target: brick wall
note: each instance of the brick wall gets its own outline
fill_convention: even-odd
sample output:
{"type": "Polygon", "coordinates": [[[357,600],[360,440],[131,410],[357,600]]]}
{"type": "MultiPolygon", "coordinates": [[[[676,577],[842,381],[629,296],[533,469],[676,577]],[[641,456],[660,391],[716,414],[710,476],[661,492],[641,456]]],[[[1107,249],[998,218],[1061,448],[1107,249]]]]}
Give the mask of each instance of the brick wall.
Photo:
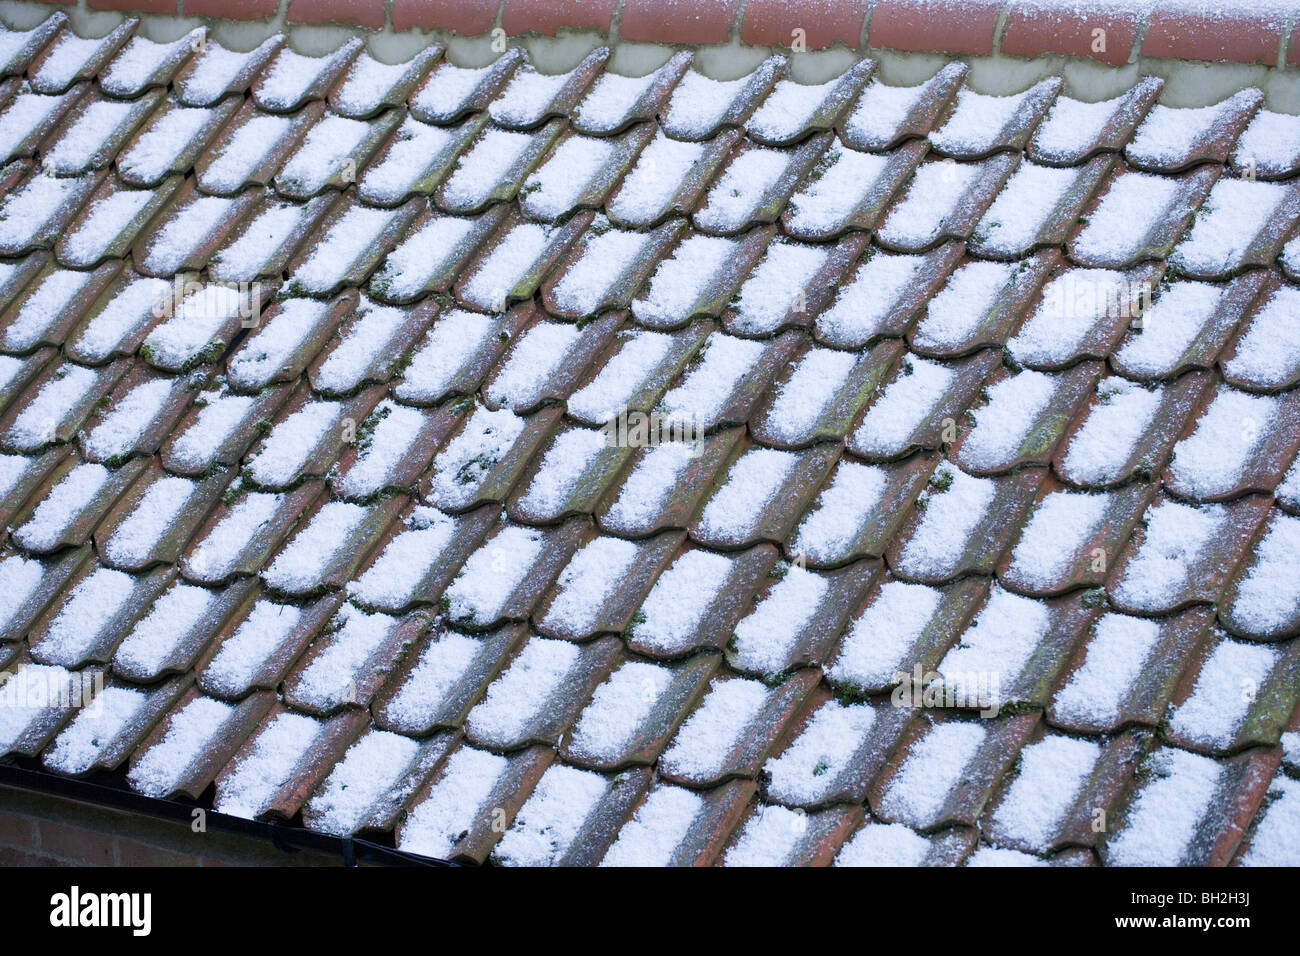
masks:
{"type": "Polygon", "coordinates": [[[280,850],[267,841],[210,828],[204,833],[195,833],[187,823],[158,818],[11,787],[0,785],[0,866],[90,865],[103,866],[340,866],[342,858],[310,850],[280,850]]]}

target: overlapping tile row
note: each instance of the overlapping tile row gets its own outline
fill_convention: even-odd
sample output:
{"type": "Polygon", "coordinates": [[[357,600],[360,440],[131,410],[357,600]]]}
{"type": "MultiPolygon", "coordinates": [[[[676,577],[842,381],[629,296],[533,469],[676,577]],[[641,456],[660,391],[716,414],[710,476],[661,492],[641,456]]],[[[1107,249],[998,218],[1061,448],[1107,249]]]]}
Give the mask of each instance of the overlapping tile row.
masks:
{"type": "Polygon", "coordinates": [[[213,800],[217,810],[387,840],[418,855],[507,863],[1293,863],[1300,683],[1300,351],[1294,242],[1300,121],[1265,111],[1255,90],[1197,111],[1164,108],[1153,78],[1101,105],[1069,100],[1055,79],[1008,98],[971,92],[957,63],[914,89],[880,85],[867,60],[820,88],[792,83],[780,58],[733,82],[708,80],[680,53],[644,79],[605,73],[603,50],[562,76],[538,74],[517,51],[475,71],[426,55],[389,67],[353,43],[315,60],[270,42],[240,55],[195,35],[167,45],[121,33],[88,44],[59,26],[6,39],[0,214],[1,665],[9,671],[0,747],[62,774],[108,773],[148,796],[213,800]]]}

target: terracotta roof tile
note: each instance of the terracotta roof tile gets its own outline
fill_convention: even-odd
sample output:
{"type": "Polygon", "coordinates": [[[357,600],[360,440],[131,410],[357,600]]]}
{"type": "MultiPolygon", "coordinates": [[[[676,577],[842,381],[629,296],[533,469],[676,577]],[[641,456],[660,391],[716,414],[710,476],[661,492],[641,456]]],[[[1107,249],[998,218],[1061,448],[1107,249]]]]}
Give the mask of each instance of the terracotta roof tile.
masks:
{"type": "Polygon", "coordinates": [[[195,172],[200,188],[206,193],[220,195],[235,195],[249,184],[268,185],[281,166],[324,112],[324,106],[318,102],[310,104],[292,116],[278,116],[261,111],[252,100],[247,100],[226,124],[213,142],[195,162],[195,172]]]}
{"type": "Polygon", "coordinates": [[[140,476],[96,529],[95,538],[97,549],[107,566],[136,572],[160,563],[173,564],[192,535],[221,496],[233,475],[231,470],[219,471],[199,482],[166,475],[155,466],[140,476]],[[156,519],[159,513],[170,520],[159,525],[156,519]]]}
{"type": "Polygon", "coordinates": [[[173,570],[161,567],[138,577],[101,566],[96,560],[84,565],[66,585],[67,590],[62,605],[50,606],[32,628],[30,644],[33,658],[41,663],[78,669],[88,663],[108,663],[118,645],[157,596],[164,591],[175,575],[173,570]]]}
{"type": "Polygon", "coordinates": [[[304,56],[282,45],[261,73],[257,74],[251,85],[253,101],[261,108],[275,113],[289,113],[307,102],[324,99],[335,84],[344,74],[364,46],[364,42],[358,38],[351,38],[331,54],[319,57],[304,56]]]}
{"type": "Polygon", "coordinates": [[[1146,75],[1125,94],[1095,104],[1058,95],[1027,147],[1028,156],[1037,163],[1055,166],[1075,165],[1098,153],[1120,152],[1149,112],[1163,88],[1164,80],[1146,75]]]}
{"type": "Polygon", "coordinates": [[[251,694],[239,703],[228,704],[203,695],[197,687],[190,687],[131,756],[129,777],[137,788],[154,797],[183,795],[196,800],[233,755],[240,743],[256,729],[274,704],[274,696],[266,691],[251,694]]]}
{"type": "Polygon", "coordinates": [[[877,779],[867,798],[874,814],[885,822],[900,822],[927,833],[954,824],[973,825],[1039,719],[1036,713],[981,721],[929,713],[914,719],[895,750],[895,756],[877,779]]]}
{"type": "MultiPolygon", "coordinates": [[[[91,90],[74,100],[77,105],[62,115],[59,124],[52,129],[42,144],[42,168],[57,176],[73,176],[109,165],[122,147],[165,96],[160,90],[153,90],[133,102],[110,99],[98,90],[91,90]]],[[[57,110],[55,104],[47,104],[57,110]]]]}
{"type": "Polygon", "coordinates": [[[92,549],[87,547],[66,550],[48,559],[23,556],[10,545],[5,561],[6,579],[21,582],[22,586],[18,599],[8,614],[0,634],[5,641],[21,643],[22,635],[26,634],[51,603],[65,594],[68,585],[93,555],[92,549]]]}
{"type": "Polygon", "coordinates": [[[170,42],[155,42],[140,36],[133,36],[101,71],[98,79],[100,87],[112,97],[133,98],[153,87],[166,87],[177,72],[191,56],[203,48],[206,42],[206,27],[199,27],[170,42]]]}
{"type": "Polygon", "coordinates": [[[863,811],[857,807],[842,807],[806,814],[779,806],[756,804],[751,815],[738,831],[726,853],[723,866],[824,866],[829,864],[845,838],[862,819],[863,811]]]}
{"type": "Polygon", "coordinates": [[[333,615],[341,602],[341,595],[329,594],[303,606],[277,603],[264,593],[259,593],[256,600],[248,600],[226,624],[218,639],[204,654],[197,668],[197,685],[206,693],[219,699],[237,701],[258,690],[277,690],[288,671],[333,615]]]}
{"type": "Polygon", "coordinates": [[[297,813],[311,791],[341,757],[363,729],[364,712],[358,710],[346,711],[324,721],[295,713],[277,701],[256,733],[248,738],[217,778],[214,806],[218,811],[250,819],[266,815],[289,820],[297,813]]]}
{"type": "Polygon", "coordinates": [[[483,129],[488,121],[481,114],[449,130],[430,125],[412,117],[405,118],[382,147],[372,157],[360,179],[359,193],[369,204],[390,207],[401,202],[413,193],[432,194],[450,172],[464,151],[483,129]]]}
{"type": "Polygon", "coordinates": [[[32,273],[20,290],[16,288],[0,321],[5,321],[6,329],[0,344],[10,354],[23,355],[45,346],[59,346],[74,335],[72,331],[100,294],[114,282],[121,265],[119,261],[105,262],[92,271],[64,270],[45,253],[36,253],[26,258],[23,269],[32,273]]]}
{"type": "Polygon", "coordinates": [[[571,118],[574,129],[583,134],[596,136],[617,134],[633,124],[654,120],[666,105],[676,85],[691,66],[694,58],[693,51],[678,51],[662,67],[643,77],[627,77],[607,71],[596,78],[581,101],[572,109],[571,118]]]}
{"type": "Polygon", "coordinates": [[[1137,762],[1145,756],[1154,743],[1151,733],[1133,729],[1105,740],[1065,736],[1040,726],[1021,753],[1015,775],[1007,777],[988,808],[982,830],[997,845],[1039,855],[1070,847],[1093,847],[1098,841],[1097,820],[1112,813],[1137,762]]]}
{"type": "Polygon", "coordinates": [[[1045,469],[1029,468],[1000,477],[984,478],[968,475],[944,461],[931,479],[931,488],[921,495],[886,552],[890,568],[906,580],[934,584],[946,583],[965,573],[991,574],[1005,549],[1009,548],[1030,511],[1037,490],[1047,477],[1045,469]]]}
{"type": "Polygon", "coordinates": [[[1196,603],[1218,604],[1226,584],[1255,539],[1270,509],[1268,497],[1255,495],[1228,504],[1199,506],[1163,499],[1148,508],[1114,570],[1109,590],[1111,603],[1119,609],[1139,614],[1168,613],[1196,603]],[[1215,548],[1205,548],[1209,540],[1215,541],[1215,548]],[[1176,538],[1187,544],[1173,544],[1176,538]]]}
{"type": "Polygon", "coordinates": [[[861,464],[842,458],[822,491],[786,542],[786,553],[812,566],[833,566],[858,557],[880,557],[891,541],[918,495],[922,492],[935,464],[934,456],[919,455],[905,462],[877,466],[861,464]]]}
{"type": "Polygon", "coordinates": [[[722,650],[729,641],[735,625],[747,609],[747,603],[775,564],[779,553],[770,545],[759,546],[728,556],[694,548],[685,549],[659,578],[628,629],[628,646],[632,650],[653,658],[676,658],[701,648],[722,650]]]}
{"type": "Polygon", "coordinates": [[[498,842],[553,759],[553,750],[539,744],[506,757],[463,744],[446,759],[430,782],[421,787],[396,835],[398,848],[423,855],[468,862],[483,863],[498,842]]]}
{"type": "Polygon", "coordinates": [[[1280,770],[1272,780],[1265,795],[1265,802],[1250,831],[1240,845],[1234,862],[1244,866],[1277,865],[1294,865],[1296,857],[1285,841],[1288,831],[1288,820],[1295,811],[1296,795],[1294,780],[1280,770]]]}
{"type": "MultiPolygon", "coordinates": [[[[93,79],[109,61],[131,38],[139,21],[133,18],[127,19],[100,39],[80,38],[72,29],[65,18],[39,54],[28,63],[27,70],[33,89],[40,93],[50,95],[63,93],[76,81],[93,79]]],[[[41,31],[36,40],[43,40],[45,31],[41,31]]]]}
{"type": "Polygon", "coordinates": [[[611,54],[607,48],[602,47],[593,51],[576,67],[564,74],[543,74],[526,61],[515,70],[499,95],[487,106],[487,111],[495,123],[506,129],[531,129],[554,117],[566,117],[581,100],[584,94],[611,54]]]}
{"type": "Polygon", "coordinates": [[[1298,526],[1296,518],[1276,508],[1269,516],[1262,535],[1239,569],[1223,600],[1220,620],[1229,631],[1247,638],[1270,640],[1280,640],[1300,633],[1300,607],[1297,590],[1287,579],[1286,567],[1298,526]]]}
{"type": "Polygon", "coordinates": [[[1178,177],[1161,177],[1120,167],[1083,215],[1081,227],[1068,242],[1069,257],[1079,265],[1094,268],[1124,268],[1145,260],[1167,257],[1191,226],[1197,210],[1205,200],[1221,171],[1217,165],[1202,165],[1178,177]]]}
{"type": "Polygon", "coordinates": [[[96,681],[104,679],[102,670],[94,667],[71,671],[55,666],[41,665],[24,656],[5,662],[12,670],[15,689],[29,687],[46,689],[53,685],[57,693],[45,696],[43,706],[33,706],[17,720],[8,747],[13,753],[28,757],[37,755],[93,696],[96,681]]]}
{"type": "Polygon", "coordinates": [[[733,452],[728,467],[715,483],[711,494],[705,495],[702,508],[690,526],[691,538],[707,546],[727,550],[744,547],[766,540],[780,543],[788,536],[798,515],[803,511],[836,462],[839,450],[836,446],[823,444],[798,452],[769,449],[741,441],[733,452]]]}
{"type": "Polygon", "coordinates": [[[697,71],[687,72],[679,82],[662,118],[663,129],[673,139],[698,141],[712,138],[725,128],[743,126],[759,104],[764,101],[788,67],[788,57],[774,56],[768,58],[748,76],[729,81],[717,81],[697,71]]]}
{"type": "Polygon", "coordinates": [[[1116,824],[1098,849],[1107,865],[1226,865],[1243,835],[1241,822],[1253,817],[1269,785],[1278,761],[1278,754],[1258,749],[1221,762],[1209,757],[1162,746],[1146,757],[1136,768],[1138,786],[1111,821],[1116,824]],[[1188,835],[1182,842],[1153,838],[1153,829],[1176,825],[1188,835]],[[1220,792],[1226,795],[1222,800],[1215,799],[1220,792]]]}
{"type": "Polygon", "coordinates": [[[285,39],[282,35],[274,35],[247,53],[228,50],[212,39],[205,39],[202,50],[185,64],[172,80],[176,94],[181,103],[190,107],[210,106],[228,94],[246,92],[262,69],[283,46],[285,39]]]}
{"type": "Polygon", "coordinates": [[[245,599],[254,586],[252,579],[245,579],[217,593],[178,581],[173,583],[156,598],[119,645],[113,656],[112,670],[115,675],[137,683],[148,683],[170,675],[192,676],[189,671],[225,620],[245,599]]]}
{"type": "Polygon", "coordinates": [[[953,827],[932,835],[922,835],[904,825],[867,820],[845,843],[835,860],[835,866],[954,866],[959,864],[971,850],[978,839],[978,831],[968,827],[953,827]]]}
{"type": "Polygon", "coordinates": [[[95,697],[97,705],[81,709],[44,751],[43,760],[46,768],[68,775],[81,775],[96,770],[111,770],[123,763],[193,680],[192,674],[174,678],[147,690],[111,681],[95,697]]]}
{"type": "MultiPolygon", "coordinates": [[[[21,681],[98,693],[104,708],[0,706],[0,750],[53,770],[334,835],[364,835],[416,854],[495,864],[959,865],[1286,862],[1296,766],[1300,516],[1300,362],[1291,331],[1296,266],[1293,124],[1248,89],[1206,108],[1160,104],[1161,80],[1131,77],[1100,104],[1073,99],[1054,69],[1029,89],[992,94],[957,60],[910,87],[882,83],[865,57],[812,85],[775,55],[746,76],[722,81],[689,48],[635,77],[600,47],[567,73],[541,73],[519,47],[478,68],[449,63],[433,41],[405,63],[383,64],[356,38],[324,56],[301,56],[276,37],[245,55],[193,32],[156,44],[127,21],[105,39],[78,40],[61,14],[0,47],[0,425],[0,663],[21,681]]],[[[906,47],[913,10],[877,2],[867,39],[906,47]]],[[[725,3],[721,20],[679,24],[688,40],[757,28],[725,3]]],[[[649,35],[644,8],[621,16],[622,40],[649,35]]],[[[433,19],[399,3],[393,25],[433,19]]],[[[485,32],[494,8],[458,27],[485,32]]],[[[968,5],[971,28],[997,19],[968,5]]]]}
{"type": "Polygon", "coordinates": [[[941,155],[964,160],[980,159],[1000,150],[1022,150],[1063,84],[1059,78],[1053,77],[1042,81],[1022,93],[1004,97],[997,97],[980,94],[968,89],[960,90],[946,122],[931,131],[929,138],[935,151],[941,155]]]}
{"type": "Polygon", "coordinates": [[[571,521],[553,529],[537,530],[515,525],[501,525],[469,557],[445,594],[451,622],[474,631],[493,628],[507,621],[520,621],[527,618],[564,568],[588,532],[581,521],[571,521]]]}
{"type": "Polygon", "coordinates": [[[404,110],[386,110],[373,120],[355,120],[327,111],[307,132],[294,153],[290,154],[273,181],[276,191],[285,198],[302,200],[310,198],[328,187],[343,187],[357,178],[357,172],[401,121],[404,110]]]}
{"type": "Polygon", "coordinates": [[[239,98],[231,96],[219,101],[211,108],[183,106],[178,100],[170,98],[164,101],[117,157],[117,173],[128,185],[139,187],[155,186],[168,174],[184,172],[194,166],[212,139],[239,107],[239,98]]]}
{"type": "Polygon", "coordinates": [[[508,82],[526,57],[520,48],[511,48],[487,66],[479,68],[464,68],[455,66],[445,59],[441,60],[411,96],[409,104],[412,114],[421,121],[443,125],[456,121],[471,112],[482,112],[508,82]]]}
{"type": "MultiPolygon", "coordinates": [[[[159,211],[150,228],[140,235],[132,252],[142,274],[154,277],[171,277],[177,273],[201,269],[225,243],[229,236],[263,200],[266,191],[259,188],[250,189],[235,197],[206,196],[196,188],[196,180],[188,178],[171,196],[165,207],[159,211]]],[[[175,180],[174,175],[163,182],[175,180]]]]}
{"type": "Polygon", "coordinates": [[[181,176],[172,175],[163,180],[157,188],[150,190],[127,190],[114,179],[106,178],[90,197],[82,212],[63,228],[55,247],[56,257],[61,264],[73,268],[88,268],[98,265],[106,259],[124,257],[140,234],[168,203],[182,184],[181,176]]]}
{"type": "Polygon", "coordinates": [[[754,778],[777,744],[787,725],[803,707],[819,676],[814,669],[801,669],[774,688],[744,677],[716,678],[704,698],[682,725],[662,756],[659,766],[663,779],[696,788],[710,786],[730,777],[754,778]]]}
{"type": "Polygon", "coordinates": [[[1129,723],[1154,728],[1164,717],[1168,702],[1174,694],[1179,678],[1205,640],[1213,616],[1201,606],[1161,619],[1144,619],[1109,612],[1097,618],[1068,666],[1062,671],[1058,685],[1045,713],[1048,724],[1084,734],[1111,733],[1129,723]]]}
{"type": "Polygon", "coordinates": [[[784,232],[796,238],[816,241],[833,238],[851,229],[870,230],[874,228],[900,187],[914,172],[926,151],[926,144],[921,140],[912,141],[885,157],[844,148],[835,139],[827,152],[807,176],[781,215],[784,232]],[[847,201],[841,190],[847,190],[851,199],[847,201]]]}
{"type": "Polygon", "coordinates": [[[1259,90],[1247,89],[1214,106],[1191,109],[1181,109],[1160,105],[1153,106],[1144,123],[1135,130],[1133,139],[1125,150],[1126,159],[1135,168],[1172,174],[1205,160],[1223,164],[1227,161],[1238,138],[1262,103],[1263,97],[1259,90]]]}
{"type": "Polygon", "coordinates": [[[800,84],[791,79],[780,79],[762,106],[745,122],[746,131],[756,142],[773,146],[790,146],[814,133],[837,128],[871,76],[875,67],[874,61],[864,58],[836,78],[823,84],[800,84]]]}
{"type": "Polygon", "coordinates": [[[23,74],[48,43],[68,21],[67,14],[56,10],[42,22],[29,30],[10,32],[7,38],[6,49],[8,57],[0,66],[0,73],[6,76],[23,74]]]}
{"type": "Polygon", "coordinates": [[[3,447],[28,454],[40,451],[48,445],[71,441],[97,403],[104,399],[127,370],[130,362],[120,360],[102,369],[96,370],[69,363],[50,363],[17,400],[12,403],[0,425],[4,432],[3,447]]]}
{"type": "Polygon", "coordinates": [[[420,786],[439,767],[456,740],[455,733],[443,733],[421,743],[381,730],[370,730],[361,736],[347,751],[328,777],[318,785],[303,812],[305,825],[314,830],[341,835],[390,830],[420,786]]]}
{"type": "Polygon", "coordinates": [[[919,165],[900,201],[895,204],[878,229],[877,237],[882,246],[893,251],[916,253],[927,251],[945,240],[970,238],[980,220],[1019,162],[1018,153],[1003,152],[976,163],[960,163],[950,159],[933,159],[919,165]]]}
{"type": "Polygon", "coordinates": [[[0,255],[15,256],[37,248],[49,248],[68,225],[80,207],[105,178],[102,171],[75,178],[55,178],[46,176],[40,168],[21,162],[6,170],[5,197],[0,202],[0,212],[5,220],[0,225],[0,255]],[[26,174],[21,185],[16,187],[14,181],[22,173],[26,174]]]}
{"type": "Polygon", "coordinates": [[[852,617],[835,652],[827,656],[827,680],[841,698],[860,698],[918,684],[908,665],[919,667],[922,683],[927,673],[932,674],[989,589],[986,581],[971,576],[942,588],[906,583],[891,575],[880,577],[852,617]],[[889,626],[892,636],[888,641],[877,639],[884,628],[889,626]]]}
{"type": "Polygon", "coordinates": [[[1214,754],[1231,754],[1253,746],[1276,746],[1297,702],[1295,646],[1283,647],[1239,642],[1219,633],[1217,639],[1205,644],[1184,675],[1170,705],[1165,733],[1168,740],[1190,750],[1214,754]],[[1252,692],[1237,701],[1225,700],[1221,690],[1230,672],[1252,692]]]}
{"type": "Polygon", "coordinates": [[[810,571],[797,565],[779,564],[760,589],[750,610],[737,624],[728,648],[728,662],[738,671],[771,680],[799,666],[816,664],[825,658],[855,607],[880,570],[879,562],[862,561],[833,571],[810,571]]]}
{"type": "Polygon", "coordinates": [[[408,97],[442,55],[442,47],[433,42],[406,62],[398,64],[385,64],[362,50],[329,95],[330,106],[334,111],[357,120],[363,120],[388,107],[403,107],[408,97]]]}
{"type": "Polygon", "coordinates": [[[481,700],[467,715],[465,727],[467,739],[473,744],[509,752],[532,742],[556,746],[584,702],[618,664],[622,655],[622,644],[617,638],[607,637],[579,645],[569,641],[532,635],[515,653],[481,700]]]}

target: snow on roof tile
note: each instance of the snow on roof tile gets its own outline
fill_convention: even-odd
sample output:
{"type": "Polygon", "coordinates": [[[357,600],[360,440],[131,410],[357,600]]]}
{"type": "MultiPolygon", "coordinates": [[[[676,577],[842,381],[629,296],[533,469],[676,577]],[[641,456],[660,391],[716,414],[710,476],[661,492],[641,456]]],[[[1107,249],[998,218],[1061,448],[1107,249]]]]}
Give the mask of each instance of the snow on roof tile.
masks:
{"type": "Polygon", "coordinates": [[[158,43],[139,36],[132,37],[103,69],[99,76],[100,86],[112,96],[129,98],[137,96],[150,86],[166,86],[174,74],[192,54],[203,48],[206,41],[206,28],[199,27],[171,42],[158,43]]]}
{"type": "Polygon", "coordinates": [[[29,66],[33,88],[44,94],[62,94],[74,81],[94,78],[110,59],[132,36],[139,21],[130,17],[102,38],[82,38],[76,35],[66,21],[29,66]]]}
{"type": "Polygon", "coordinates": [[[287,113],[302,105],[305,101],[321,99],[348,67],[364,46],[363,41],[353,37],[331,54],[319,57],[304,56],[286,47],[281,48],[252,84],[253,97],[259,106],[272,112],[287,113]]]}
{"type": "Polygon", "coordinates": [[[1169,107],[1149,76],[1097,104],[1064,95],[1058,76],[998,97],[969,84],[961,61],[903,88],[873,79],[870,59],[809,85],[776,56],[736,80],[694,70],[692,49],[637,77],[607,69],[603,48],[566,73],[544,74],[517,48],[476,69],[447,62],[435,42],[404,63],[381,63],[356,38],[324,56],[302,56],[277,37],[244,54],[189,34],[158,44],[127,22],[103,39],[80,40],[59,13],[30,34],[0,33],[7,74],[0,120],[0,487],[0,663],[19,674],[0,696],[0,746],[66,774],[115,769],[141,794],[197,798],[215,780],[219,811],[296,819],[325,834],[382,833],[415,854],[515,864],[762,863],[1290,862],[1288,779],[1271,770],[1297,719],[1300,367],[1294,335],[1295,125],[1248,88],[1208,107],[1169,107]],[[100,723],[58,695],[108,669],[100,723]],[[892,706],[907,693],[955,698],[947,713],[892,706]],[[975,721],[982,689],[1014,713],[975,721]],[[3,695],[41,685],[54,699],[14,706],[3,695]],[[1094,805],[1115,819],[1109,833],[1091,832],[1094,805]]]}

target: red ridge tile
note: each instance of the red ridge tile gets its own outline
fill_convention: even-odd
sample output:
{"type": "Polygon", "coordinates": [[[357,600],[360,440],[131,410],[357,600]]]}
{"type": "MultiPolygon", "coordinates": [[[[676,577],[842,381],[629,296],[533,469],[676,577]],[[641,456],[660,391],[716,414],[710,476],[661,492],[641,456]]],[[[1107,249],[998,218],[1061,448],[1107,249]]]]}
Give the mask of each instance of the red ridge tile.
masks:
{"type": "Polygon", "coordinates": [[[331,22],[349,23],[374,29],[382,29],[385,22],[385,0],[289,0],[286,19],[291,23],[316,24],[331,22]]]}
{"type": "Polygon", "coordinates": [[[725,43],[729,36],[740,0],[625,0],[620,15],[619,30],[620,39],[637,42],[702,44],[725,43]]]}
{"type": "Polygon", "coordinates": [[[1285,19],[1276,12],[1264,8],[1256,10],[1204,3],[1191,3],[1186,0],[1163,0],[1152,13],[1142,43],[1142,55],[1183,59],[1277,64],[1280,35],[1286,28],[1285,19]]]}
{"type": "Polygon", "coordinates": [[[464,35],[475,35],[487,32],[496,20],[500,0],[393,0],[391,15],[393,28],[398,31],[411,28],[428,29],[443,29],[464,35]]]}
{"type": "Polygon", "coordinates": [[[502,12],[502,26],[508,35],[514,36],[529,32],[553,36],[558,34],[561,29],[571,30],[588,29],[608,32],[619,0],[505,0],[502,12]]]}
{"type": "Polygon", "coordinates": [[[176,15],[178,11],[178,0],[87,0],[88,6],[92,9],[130,11],[135,12],[176,15]]]}
{"type": "Polygon", "coordinates": [[[187,16],[201,15],[240,20],[264,19],[274,17],[279,9],[280,0],[181,0],[183,14],[187,16]]]}
{"type": "Polygon", "coordinates": [[[841,43],[852,49],[858,49],[865,17],[871,5],[870,0],[839,0],[829,4],[815,0],[748,0],[741,28],[742,43],[764,46],[792,46],[796,30],[804,31],[802,39],[808,49],[823,49],[841,43]]]}
{"type": "Polygon", "coordinates": [[[1128,9],[1104,2],[1082,2],[1066,8],[1045,5],[1039,0],[1016,0],[1007,14],[1000,45],[1000,52],[1013,56],[1035,57],[1041,54],[1058,53],[1091,58],[1117,66],[1128,62],[1141,23],[1141,8],[1137,1],[1128,9]]]}
{"type": "Polygon", "coordinates": [[[869,18],[867,39],[870,46],[910,51],[935,51],[987,55],[992,53],[995,29],[1002,0],[953,0],[940,12],[924,0],[877,0],[869,18]]]}

